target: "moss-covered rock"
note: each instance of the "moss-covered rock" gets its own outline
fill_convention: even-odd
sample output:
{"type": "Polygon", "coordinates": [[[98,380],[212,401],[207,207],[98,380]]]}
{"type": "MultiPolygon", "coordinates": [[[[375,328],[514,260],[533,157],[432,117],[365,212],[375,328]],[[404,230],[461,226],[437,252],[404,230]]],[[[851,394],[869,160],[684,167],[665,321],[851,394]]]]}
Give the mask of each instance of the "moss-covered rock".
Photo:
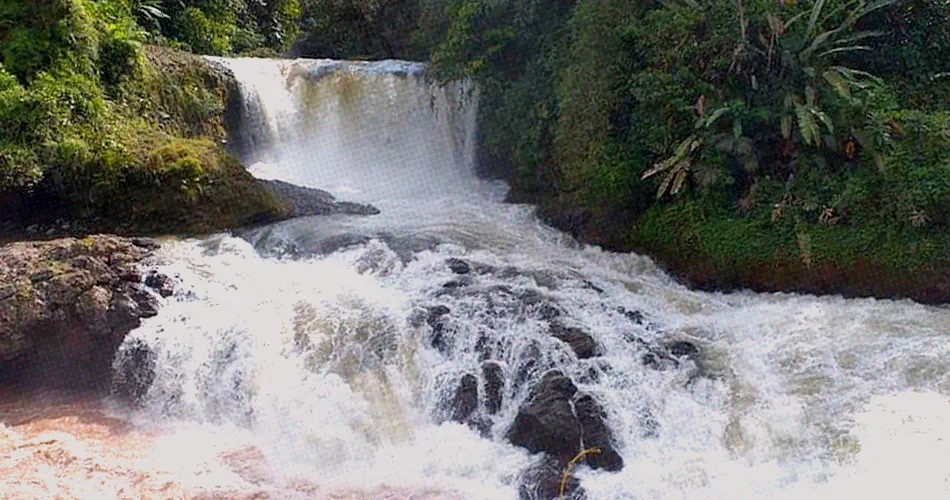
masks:
{"type": "Polygon", "coordinates": [[[292,214],[289,204],[279,202],[273,191],[256,181],[225,148],[227,137],[225,113],[232,99],[239,99],[238,84],[227,68],[200,57],[174,49],[130,43],[134,60],[122,76],[113,76],[101,84],[77,74],[52,76],[42,72],[28,88],[5,80],[6,95],[13,104],[38,102],[49,106],[48,115],[63,124],[55,127],[43,125],[44,118],[35,112],[28,117],[37,133],[16,138],[13,144],[0,143],[0,180],[13,175],[9,182],[0,182],[0,230],[15,232],[31,225],[52,228],[53,233],[110,232],[125,234],[170,233],[201,233],[280,219],[292,214]],[[66,102],[85,102],[89,110],[59,106],[66,102]],[[64,85],[77,77],[84,83],[67,89],[64,85]],[[82,122],[78,113],[89,118],[82,122]]]}
{"type": "Polygon", "coordinates": [[[97,234],[81,239],[70,238],[46,242],[16,243],[0,246],[0,380],[0,384],[54,384],[83,388],[102,389],[108,387],[113,355],[127,333],[139,325],[142,318],[155,315],[158,302],[154,294],[146,290],[139,267],[141,262],[157,244],[150,240],[133,240],[97,234]]]}

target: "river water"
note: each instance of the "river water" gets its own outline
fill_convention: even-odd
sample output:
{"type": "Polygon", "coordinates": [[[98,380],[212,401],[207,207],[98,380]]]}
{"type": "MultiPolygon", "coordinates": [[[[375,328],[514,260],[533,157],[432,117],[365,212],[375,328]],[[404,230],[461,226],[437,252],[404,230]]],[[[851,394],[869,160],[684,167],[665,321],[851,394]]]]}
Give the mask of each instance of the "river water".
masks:
{"type": "MultiPolygon", "coordinates": [[[[138,410],[105,403],[102,412],[139,432],[136,467],[159,472],[185,496],[269,494],[272,498],[517,498],[522,474],[539,458],[507,442],[504,435],[535,381],[545,370],[559,368],[602,404],[625,467],[617,473],[575,469],[591,499],[744,498],[855,498],[910,494],[916,498],[950,498],[950,310],[902,301],[748,293],[721,294],[692,291],[673,281],[644,256],[606,252],[580,243],[538,222],[531,206],[504,204],[505,185],[478,180],[472,172],[477,92],[464,83],[440,87],[428,81],[422,65],[392,61],[374,63],[221,59],[240,79],[246,103],[240,154],[254,175],[330,190],[341,199],[374,203],[381,215],[302,218],[239,233],[165,242],[154,263],[180,285],[158,314],[129,336],[117,359],[117,368],[134,345],[145,345],[154,356],[155,378],[138,410]],[[486,358],[500,363],[506,380],[502,405],[486,435],[448,419],[448,406],[463,374],[478,374],[486,358]],[[602,355],[582,360],[547,332],[553,308],[560,323],[582,329],[594,338],[602,355]],[[651,347],[687,340],[701,349],[700,359],[659,370],[642,362],[651,347]],[[441,343],[435,347],[425,313],[434,306],[448,307],[441,343]],[[460,278],[445,263],[460,257],[474,269],[460,278]]],[[[30,428],[8,428],[26,440],[30,428]]]]}

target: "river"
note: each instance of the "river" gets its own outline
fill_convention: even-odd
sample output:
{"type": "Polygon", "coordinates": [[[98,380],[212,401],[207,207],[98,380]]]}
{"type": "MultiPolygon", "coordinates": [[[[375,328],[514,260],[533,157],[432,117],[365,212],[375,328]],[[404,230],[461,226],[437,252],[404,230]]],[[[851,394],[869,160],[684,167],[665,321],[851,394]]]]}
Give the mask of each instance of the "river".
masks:
{"type": "MultiPolygon", "coordinates": [[[[463,82],[440,87],[427,79],[423,64],[216,58],[235,72],[244,93],[244,120],[238,141],[242,158],[255,175],[328,190],[341,199],[375,204],[380,215],[299,218],[266,227],[197,239],[168,239],[154,262],[180,285],[158,314],[129,335],[116,361],[117,371],[136,346],[145,346],[154,358],[154,379],[139,409],[130,410],[106,401],[98,411],[138,432],[136,472],[158,471],[178,496],[267,494],[274,498],[517,498],[522,475],[539,458],[509,443],[504,436],[538,376],[556,367],[605,407],[607,423],[626,466],[619,473],[577,468],[576,474],[590,499],[773,498],[950,497],[950,309],[900,301],[742,292],[726,294],[693,291],[675,282],[645,257],[588,247],[537,221],[532,206],[503,204],[506,186],[474,176],[476,90],[463,82]],[[479,374],[486,359],[500,364],[505,380],[501,410],[485,417],[491,427],[484,433],[448,419],[449,405],[464,374],[479,374]],[[597,343],[599,355],[584,360],[548,333],[553,309],[559,323],[585,331],[597,343]],[[660,369],[643,361],[652,348],[683,340],[701,349],[698,357],[660,369]],[[436,305],[447,308],[438,342],[425,315],[436,305]],[[446,261],[462,259],[472,270],[459,276],[446,261]]],[[[31,429],[11,428],[24,440],[31,429]]]]}

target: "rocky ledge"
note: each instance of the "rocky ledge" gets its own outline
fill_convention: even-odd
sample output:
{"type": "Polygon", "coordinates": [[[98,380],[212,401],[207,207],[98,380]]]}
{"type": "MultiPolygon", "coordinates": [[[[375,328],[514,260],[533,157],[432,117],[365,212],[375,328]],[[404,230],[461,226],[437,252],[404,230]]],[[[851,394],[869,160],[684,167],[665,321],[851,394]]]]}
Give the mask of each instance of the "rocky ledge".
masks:
{"type": "Polygon", "coordinates": [[[378,209],[371,205],[336,200],[334,196],[328,192],[322,190],[300,186],[277,180],[258,180],[262,185],[276,196],[286,207],[288,217],[297,217],[323,215],[375,215],[381,213],[378,209]]]}
{"type": "Polygon", "coordinates": [[[170,294],[169,281],[153,273],[144,277],[141,266],[143,259],[159,246],[154,240],[143,238],[123,238],[107,234],[39,242],[18,242],[0,246],[0,384],[22,388],[41,387],[99,390],[108,389],[113,356],[127,333],[140,325],[142,319],[156,315],[160,296],[170,294]]]}

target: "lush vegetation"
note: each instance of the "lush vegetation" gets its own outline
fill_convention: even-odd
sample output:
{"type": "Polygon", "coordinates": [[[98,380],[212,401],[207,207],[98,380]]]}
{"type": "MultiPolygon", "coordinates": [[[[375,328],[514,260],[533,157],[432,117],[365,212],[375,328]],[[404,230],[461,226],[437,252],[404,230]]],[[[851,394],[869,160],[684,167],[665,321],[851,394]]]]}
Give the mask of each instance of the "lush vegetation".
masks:
{"type": "Polygon", "coordinates": [[[153,36],[135,18],[149,12],[151,20],[170,22],[175,19],[153,5],[119,0],[40,0],[0,2],[0,202],[5,218],[28,219],[46,215],[98,222],[96,227],[116,230],[119,223],[130,229],[199,231],[279,212],[272,197],[255,188],[250,177],[221,147],[226,136],[222,123],[226,100],[233,92],[234,82],[199,58],[183,52],[143,44],[153,36]],[[223,211],[215,208],[226,199],[232,200],[223,211]],[[210,215],[201,211],[219,214],[217,223],[210,215]]]}
{"type": "Polygon", "coordinates": [[[845,263],[848,251],[885,266],[898,261],[924,270],[936,255],[947,252],[945,233],[950,227],[950,4],[943,0],[435,0],[375,2],[356,1],[310,2],[302,11],[328,30],[311,29],[300,53],[340,57],[428,57],[442,78],[472,77],[482,86],[479,157],[483,170],[510,179],[515,198],[537,202],[554,220],[592,240],[618,247],[647,249],[661,258],[688,251],[710,261],[753,266],[787,253],[805,264],[823,258],[845,263]],[[685,245],[689,232],[703,235],[703,245],[685,245]],[[402,17],[380,14],[396,8],[402,17]],[[866,245],[868,233],[878,245],[866,245]]]}
{"type": "Polygon", "coordinates": [[[38,186],[75,206],[94,211],[128,184],[174,186],[188,199],[197,199],[208,184],[205,167],[220,153],[223,80],[170,51],[142,48],[158,44],[205,54],[283,54],[308,57],[428,59],[440,79],[472,78],[481,85],[479,163],[484,173],[509,179],[515,199],[532,201],[567,228],[601,244],[648,250],[668,261],[687,248],[709,261],[754,266],[782,254],[806,264],[823,258],[846,263],[848,252],[887,267],[896,260],[923,270],[936,254],[949,254],[944,236],[950,225],[950,0],[35,0],[0,4],[0,193],[38,186]],[[864,244],[871,233],[882,251],[864,244]]]}

